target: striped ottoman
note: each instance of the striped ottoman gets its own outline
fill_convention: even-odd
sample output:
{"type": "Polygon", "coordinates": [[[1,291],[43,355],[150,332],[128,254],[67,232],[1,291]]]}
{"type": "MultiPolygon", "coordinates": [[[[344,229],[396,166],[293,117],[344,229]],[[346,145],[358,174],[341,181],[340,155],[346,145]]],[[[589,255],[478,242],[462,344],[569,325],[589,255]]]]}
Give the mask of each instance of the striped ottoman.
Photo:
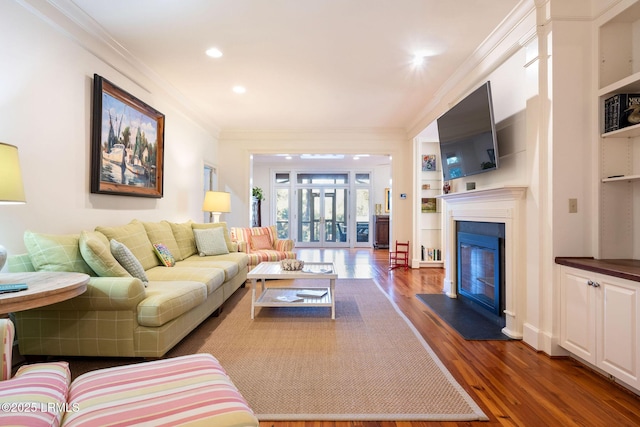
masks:
{"type": "Polygon", "coordinates": [[[185,356],[99,370],[81,375],[71,385],[68,398],[68,408],[61,425],[68,426],[98,426],[121,425],[176,426],[186,424],[190,426],[226,426],[235,427],[258,426],[258,421],[244,399],[215,358],[209,354],[196,354],[185,356]]]}

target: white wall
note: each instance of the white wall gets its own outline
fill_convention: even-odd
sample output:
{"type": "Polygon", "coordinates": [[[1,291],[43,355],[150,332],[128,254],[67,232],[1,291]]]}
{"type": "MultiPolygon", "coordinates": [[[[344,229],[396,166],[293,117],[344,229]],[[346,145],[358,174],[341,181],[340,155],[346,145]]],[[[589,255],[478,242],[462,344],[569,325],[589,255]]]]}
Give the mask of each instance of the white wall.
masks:
{"type": "MultiPolygon", "coordinates": [[[[23,234],[26,229],[47,233],[77,233],[84,229],[93,229],[96,225],[123,224],[135,218],[152,221],[166,219],[178,221],[201,218],[203,164],[205,160],[215,164],[217,145],[216,137],[191,120],[176,107],[177,103],[161,88],[126,64],[99,59],[94,45],[91,53],[82,47],[81,42],[53,27],[14,1],[0,0],[0,55],[3,64],[0,68],[0,141],[18,146],[27,200],[25,205],[0,205],[0,242],[12,254],[24,252],[23,234]],[[159,199],[90,194],[90,139],[92,100],[92,81],[94,72],[99,74],[166,115],[164,197],[159,199]]],[[[106,49],[101,57],[110,57],[106,49]]]]}

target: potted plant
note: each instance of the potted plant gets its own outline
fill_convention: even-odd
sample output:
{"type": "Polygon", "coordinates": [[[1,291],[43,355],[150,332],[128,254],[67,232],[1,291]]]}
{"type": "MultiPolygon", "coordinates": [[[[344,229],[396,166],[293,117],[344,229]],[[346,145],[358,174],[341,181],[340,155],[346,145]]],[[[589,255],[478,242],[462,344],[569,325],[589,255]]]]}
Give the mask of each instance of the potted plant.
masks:
{"type": "Polygon", "coordinates": [[[263,191],[261,188],[257,187],[253,187],[252,192],[252,196],[258,200],[260,200],[259,201],[264,199],[263,191]]]}

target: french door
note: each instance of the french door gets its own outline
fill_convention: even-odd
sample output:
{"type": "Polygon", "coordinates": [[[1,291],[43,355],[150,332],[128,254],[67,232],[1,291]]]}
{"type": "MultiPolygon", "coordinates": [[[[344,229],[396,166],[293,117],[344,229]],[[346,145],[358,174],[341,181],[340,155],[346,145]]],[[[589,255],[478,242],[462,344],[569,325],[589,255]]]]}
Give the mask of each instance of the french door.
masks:
{"type": "Polygon", "coordinates": [[[343,188],[332,186],[297,187],[297,214],[298,222],[297,226],[298,242],[300,246],[311,247],[333,247],[348,246],[347,232],[348,214],[348,188],[343,188]]]}

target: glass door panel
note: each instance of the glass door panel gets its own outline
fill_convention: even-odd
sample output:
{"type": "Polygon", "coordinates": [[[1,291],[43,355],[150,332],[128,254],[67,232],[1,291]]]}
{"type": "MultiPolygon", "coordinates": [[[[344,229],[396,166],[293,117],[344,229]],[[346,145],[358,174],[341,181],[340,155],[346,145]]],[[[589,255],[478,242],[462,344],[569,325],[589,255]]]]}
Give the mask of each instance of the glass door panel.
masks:
{"type": "Polygon", "coordinates": [[[348,246],[347,233],[347,189],[337,188],[298,188],[298,241],[301,246],[313,247],[314,246],[323,247],[348,246]]]}
{"type": "Polygon", "coordinates": [[[358,188],[356,192],[356,246],[369,246],[370,238],[370,221],[371,217],[370,212],[370,190],[367,188],[358,188]]]}

